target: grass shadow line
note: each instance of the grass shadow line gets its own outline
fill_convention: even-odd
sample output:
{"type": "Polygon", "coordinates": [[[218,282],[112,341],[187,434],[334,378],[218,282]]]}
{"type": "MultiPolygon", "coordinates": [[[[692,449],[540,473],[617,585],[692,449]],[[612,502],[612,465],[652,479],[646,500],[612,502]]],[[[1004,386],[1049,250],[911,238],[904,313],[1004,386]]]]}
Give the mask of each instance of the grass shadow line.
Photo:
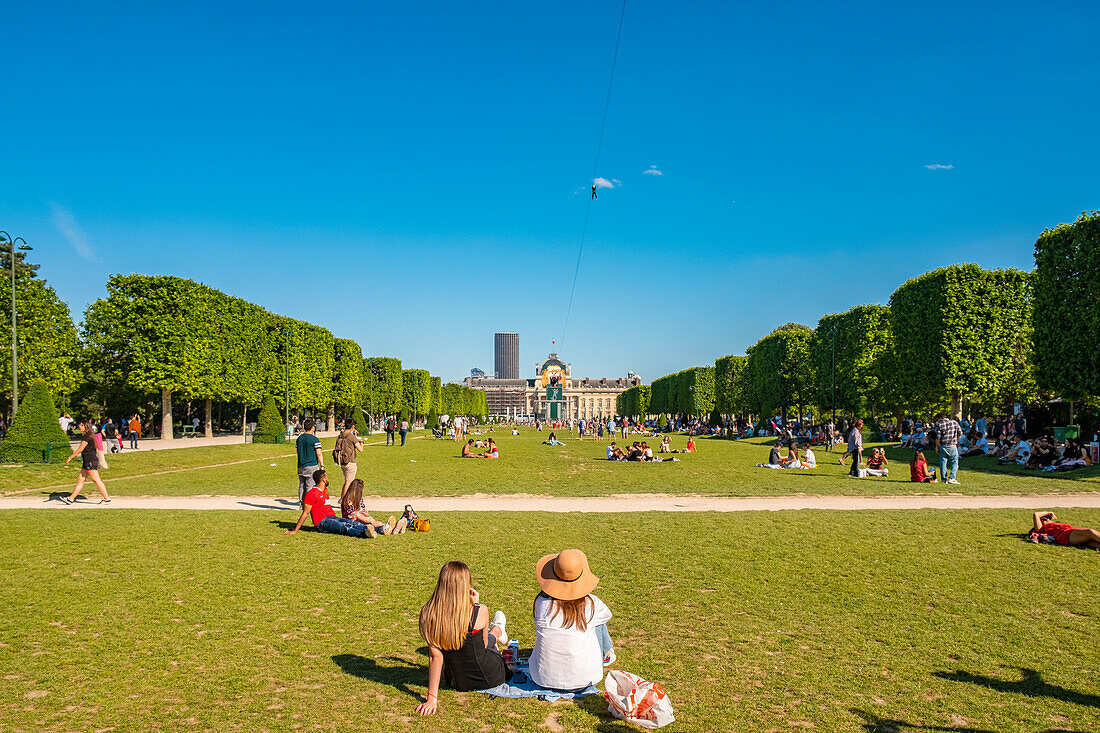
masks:
{"type": "Polygon", "coordinates": [[[1040,673],[1032,669],[1018,667],[1022,674],[1022,679],[1015,681],[1004,680],[984,675],[975,674],[961,670],[951,671],[937,671],[932,674],[942,679],[978,685],[999,692],[1015,693],[1035,697],[1043,697],[1086,707],[1100,708],[1100,695],[1080,692],[1044,682],[1040,673]]]}
{"type": "Polygon", "coordinates": [[[869,733],[901,733],[903,729],[930,731],[951,731],[955,733],[996,733],[998,732],[984,729],[943,726],[927,726],[908,723],[902,720],[883,718],[867,711],[856,708],[849,708],[849,712],[864,720],[862,728],[869,733]]]}

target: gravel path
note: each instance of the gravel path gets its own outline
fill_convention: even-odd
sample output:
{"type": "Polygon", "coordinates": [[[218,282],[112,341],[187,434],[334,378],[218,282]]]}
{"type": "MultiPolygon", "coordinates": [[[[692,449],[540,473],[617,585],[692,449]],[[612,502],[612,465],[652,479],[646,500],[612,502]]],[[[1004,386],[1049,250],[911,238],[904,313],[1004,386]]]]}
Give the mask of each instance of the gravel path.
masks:
{"type": "MultiPolygon", "coordinates": [[[[409,502],[420,512],[471,511],[528,511],[608,513],[654,511],[687,512],[707,512],[766,511],[807,509],[838,510],[955,509],[1000,509],[1100,508],[1100,493],[1070,495],[970,496],[892,496],[870,497],[828,496],[752,497],[714,497],[662,495],[614,495],[602,497],[555,497],[526,494],[496,495],[479,494],[456,497],[413,496],[402,498],[364,497],[369,509],[395,513],[409,502]]],[[[57,497],[68,494],[68,488],[45,500],[40,496],[0,497],[0,509],[56,508],[120,508],[206,510],[278,510],[297,511],[297,501],[288,498],[222,496],[142,497],[118,496],[108,505],[100,504],[99,494],[93,489],[71,507],[62,503],[57,497]]]]}

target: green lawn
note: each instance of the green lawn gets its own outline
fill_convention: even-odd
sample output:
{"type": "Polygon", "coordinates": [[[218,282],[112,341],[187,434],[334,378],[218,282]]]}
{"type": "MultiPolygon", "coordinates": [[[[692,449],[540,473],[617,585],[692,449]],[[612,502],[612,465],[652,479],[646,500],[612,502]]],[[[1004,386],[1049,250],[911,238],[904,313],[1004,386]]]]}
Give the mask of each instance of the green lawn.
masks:
{"type": "MultiPolygon", "coordinates": [[[[499,700],[444,691],[436,720],[422,723],[412,713],[427,680],[415,619],[444,560],[469,561],[484,602],[509,614],[509,632],[527,646],[532,643],[533,562],[544,553],[572,545],[586,549],[601,580],[599,593],[616,615],[610,625],[621,667],[665,684],[680,719],[670,731],[865,731],[950,730],[1036,733],[1051,730],[1095,731],[1100,725],[1100,656],[1096,654],[1098,552],[1022,543],[1027,513],[1007,511],[813,512],[568,516],[545,514],[438,514],[431,533],[359,541],[307,531],[286,537],[287,516],[276,512],[149,512],[120,510],[72,512],[3,512],[0,635],[0,730],[365,729],[480,731],[568,730],[625,733],[629,728],[610,721],[599,699],[553,705],[535,700],[499,700]]],[[[1065,512],[1067,521],[1097,526],[1100,510],[1065,512]]]]}
{"type": "MultiPolygon", "coordinates": [[[[767,459],[770,439],[739,441],[700,439],[698,454],[680,456],[682,462],[662,464],[614,463],[603,460],[606,443],[577,441],[564,434],[565,447],[540,446],[549,433],[527,429],[515,438],[505,431],[493,434],[502,451],[500,460],[460,460],[460,444],[426,437],[410,440],[404,448],[383,446],[385,436],[375,435],[359,461],[359,476],[365,480],[368,493],[384,496],[512,493],[595,496],[622,493],[670,493],[738,496],[808,494],[837,495],[876,495],[927,493],[1004,494],[1100,492],[1100,466],[1054,475],[997,467],[992,458],[963,459],[960,486],[911,484],[908,480],[909,451],[889,449],[893,476],[859,481],[847,479],[847,468],[837,465],[836,455],[817,451],[820,467],[811,471],[772,471],[753,467],[767,459]]],[[[111,492],[123,495],[184,495],[207,494],[288,496],[296,494],[296,467],[292,445],[240,445],[132,453],[110,456],[110,469],[102,472],[111,492]]],[[[76,461],[68,467],[52,466],[0,467],[0,492],[50,493],[49,487],[63,487],[76,481],[76,461]]],[[[672,446],[683,449],[687,438],[676,435],[672,446]]],[[[334,440],[323,441],[329,449],[334,440]]]]}

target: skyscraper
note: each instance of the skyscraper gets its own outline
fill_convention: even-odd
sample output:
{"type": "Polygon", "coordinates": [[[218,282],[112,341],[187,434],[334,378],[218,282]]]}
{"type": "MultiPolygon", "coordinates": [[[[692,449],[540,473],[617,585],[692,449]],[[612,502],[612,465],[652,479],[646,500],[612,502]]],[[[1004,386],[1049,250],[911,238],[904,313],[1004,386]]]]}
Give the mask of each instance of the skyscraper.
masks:
{"type": "Polygon", "coordinates": [[[495,336],[495,377],[499,379],[519,379],[519,357],[518,334],[510,332],[497,332],[495,336]]]}

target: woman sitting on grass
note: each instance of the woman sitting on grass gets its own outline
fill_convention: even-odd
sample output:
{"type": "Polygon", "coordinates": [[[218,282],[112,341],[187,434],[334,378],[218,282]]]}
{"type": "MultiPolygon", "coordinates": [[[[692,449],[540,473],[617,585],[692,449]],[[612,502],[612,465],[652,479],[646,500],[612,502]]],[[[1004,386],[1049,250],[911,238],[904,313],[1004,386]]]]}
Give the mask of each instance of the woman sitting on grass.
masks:
{"type": "Polygon", "coordinates": [[[889,463],[885,456],[882,448],[877,447],[872,450],[872,455],[868,458],[866,471],[867,475],[876,476],[880,477],[889,475],[889,469],[885,466],[889,463]]]}
{"type": "Polygon", "coordinates": [[[556,446],[565,446],[564,442],[558,440],[555,433],[551,432],[547,440],[542,443],[543,445],[556,446]]]}
{"type": "Polygon", "coordinates": [[[341,512],[343,517],[357,522],[366,525],[368,537],[374,538],[378,534],[388,535],[403,534],[406,530],[408,520],[404,518],[397,520],[392,514],[386,523],[377,521],[367,512],[363,498],[364,482],[356,477],[351,483],[341,503],[341,512]]]}
{"type": "Polygon", "coordinates": [[[911,476],[911,482],[926,483],[936,483],[935,474],[935,469],[929,469],[924,455],[921,450],[916,450],[910,462],[911,476]]]}
{"type": "Polygon", "coordinates": [[[786,458],[780,458],[780,466],[785,469],[792,469],[801,468],[801,463],[798,457],[798,452],[793,440],[788,445],[788,454],[786,458]]]}
{"type": "Polygon", "coordinates": [[[1097,530],[1073,526],[1067,523],[1060,523],[1053,512],[1034,512],[1033,517],[1033,527],[1028,534],[1028,540],[1033,542],[1057,543],[1065,546],[1087,546],[1093,549],[1100,550],[1100,534],[1097,530]]]}
{"type": "Polygon", "coordinates": [[[542,688],[569,691],[579,690],[600,682],[603,676],[603,668],[613,663],[616,658],[606,624],[613,616],[605,604],[592,593],[600,580],[593,575],[584,552],[574,548],[542,557],[536,565],[536,578],[541,590],[532,604],[537,637],[528,666],[531,679],[542,688]]]}
{"type": "Polygon", "coordinates": [[[696,445],[693,436],[690,436],[688,442],[687,447],[685,451],[687,453],[696,453],[696,445]]]}
{"type": "Polygon", "coordinates": [[[479,593],[472,588],[470,569],[464,562],[450,561],[442,567],[432,596],[420,611],[419,622],[420,634],[429,646],[428,689],[427,700],[416,707],[416,712],[424,716],[436,713],[441,677],[455,691],[483,690],[498,686],[512,677],[496,647],[498,643],[507,643],[504,613],[497,610],[490,625],[488,609],[479,603],[479,593]]]}
{"type": "Polygon", "coordinates": [[[807,446],[804,451],[804,455],[802,461],[802,468],[816,468],[816,457],[811,448],[807,446]]]}
{"type": "Polygon", "coordinates": [[[671,453],[671,444],[670,437],[667,435],[662,436],[662,437],[659,449],[659,453],[671,453]]]}
{"type": "Polygon", "coordinates": [[[499,451],[494,441],[491,437],[486,444],[486,452],[480,455],[481,458],[492,459],[499,458],[499,451]]]}

